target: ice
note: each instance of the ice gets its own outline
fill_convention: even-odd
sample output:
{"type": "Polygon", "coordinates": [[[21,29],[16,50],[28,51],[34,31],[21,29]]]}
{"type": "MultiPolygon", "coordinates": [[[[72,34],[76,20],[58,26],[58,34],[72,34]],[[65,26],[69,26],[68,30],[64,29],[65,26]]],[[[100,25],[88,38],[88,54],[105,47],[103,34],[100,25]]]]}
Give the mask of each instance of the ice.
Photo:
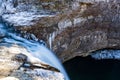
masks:
{"type": "Polygon", "coordinates": [[[35,22],[32,21],[35,20],[36,20],[42,17],[51,17],[54,15],[46,15],[48,14],[43,15],[37,14],[33,12],[29,12],[25,11],[27,12],[20,12],[13,14],[5,14],[2,16],[4,20],[5,20],[14,24],[16,25],[14,26],[28,26],[36,24],[35,23],[35,22]]]}
{"type": "Polygon", "coordinates": [[[91,55],[93,57],[91,58],[100,59],[120,59],[120,50],[101,50],[103,51],[99,51],[95,52],[91,55]]]}

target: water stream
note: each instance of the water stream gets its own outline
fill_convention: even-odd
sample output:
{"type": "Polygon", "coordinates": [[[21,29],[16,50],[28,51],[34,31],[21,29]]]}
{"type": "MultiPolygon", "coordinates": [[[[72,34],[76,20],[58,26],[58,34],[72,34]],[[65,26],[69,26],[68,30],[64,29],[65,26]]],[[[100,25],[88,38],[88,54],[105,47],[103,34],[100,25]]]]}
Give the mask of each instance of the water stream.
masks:
{"type": "Polygon", "coordinates": [[[65,71],[62,65],[58,59],[54,54],[54,53],[47,48],[44,44],[43,42],[43,45],[40,41],[40,43],[36,41],[32,40],[30,40],[30,41],[19,36],[18,37],[16,32],[13,32],[13,31],[10,26],[6,26],[5,24],[0,21],[0,43],[4,43],[15,44],[25,47],[32,55],[33,56],[50,65],[60,70],[61,73],[63,73],[66,79],[64,80],[69,80],[69,79],[66,72],[65,71]]]}

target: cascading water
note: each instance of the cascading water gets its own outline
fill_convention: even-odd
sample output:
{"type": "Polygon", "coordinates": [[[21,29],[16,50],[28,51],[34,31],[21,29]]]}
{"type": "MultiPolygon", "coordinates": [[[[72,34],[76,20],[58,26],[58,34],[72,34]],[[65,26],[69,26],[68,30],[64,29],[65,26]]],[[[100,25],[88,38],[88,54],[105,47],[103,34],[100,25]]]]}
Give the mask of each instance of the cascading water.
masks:
{"type": "MultiPolygon", "coordinates": [[[[44,41],[42,45],[40,41],[40,43],[36,41],[30,41],[19,36],[17,36],[17,33],[10,30],[14,30],[9,26],[6,26],[2,21],[1,19],[0,22],[0,41],[1,45],[3,43],[15,44],[25,47],[31,54],[33,56],[46,63],[49,64],[49,65],[54,67],[60,70],[60,72],[64,74],[65,78],[65,80],[70,80],[68,76],[67,75],[67,74],[59,60],[57,58],[52,51],[51,51],[44,45],[44,41]]],[[[1,0],[0,1],[1,3],[1,0]]]]}
{"type": "MultiPolygon", "coordinates": [[[[64,74],[65,78],[65,80],[70,80],[68,76],[67,75],[67,74],[59,60],[57,58],[52,51],[49,50],[44,44],[44,42],[39,42],[36,40],[31,40],[33,41],[25,39],[19,36],[16,35],[19,34],[10,27],[11,26],[7,26],[2,22],[2,18],[0,17],[0,43],[3,44],[1,43],[15,44],[25,47],[31,54],[33,56],[39,59],[39,60],[44,62],[50,65],[51,66],[52,66],[60,70],[60,72],[64,74]]],[[[12,8],[9,10],[11,10],[14,8],[12,7],[13,8],[9,7],[9,5],[13,4],[10,2],[14,0],[0,0],[0,16],[2,16],[3,13],[7,13],[5,12],[9,9],[7,8],[12,8]],[[7,2],[11,4],[6,4],[7,2]]]]}
{"type": "Polygon", "coordinates": [[[9,25],[8,27],[6,26],[2,23],[0,23],[0,40],[1,38],[0,43],[4,43],[15,44],[25,47],[32,55],[33,56],[40,59],[42,61],[60,70],[61,73],[63,73],[66,79],[64,80],[69,80],[69,79],[62,65],[55,55],[54,56],[53,52],[48,49],[45,45],[41,44],[38,42],[34,41],[30,41],[21,37],[18,36],[14,33],[16,32],[12,33],[9,29],[9,25]]]}

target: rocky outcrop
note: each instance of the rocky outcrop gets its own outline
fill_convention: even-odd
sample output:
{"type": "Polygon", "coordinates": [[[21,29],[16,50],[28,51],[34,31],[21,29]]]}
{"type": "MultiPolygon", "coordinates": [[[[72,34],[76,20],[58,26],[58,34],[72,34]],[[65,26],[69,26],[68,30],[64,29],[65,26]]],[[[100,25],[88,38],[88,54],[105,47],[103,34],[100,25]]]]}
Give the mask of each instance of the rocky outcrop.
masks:
{"type": "Polygon", "coordinates": [[[72,58],[76,56],[85,56],[90,55],[91,52],[101,49],[109,48],[116,49],[120,49],[120,37],[119,39],[120,34],[119,29],[120,29],[119,25],[120,20],[119,16],[120,16],[117,11],[120,11],[120,8],[117,6],[120,4],[116,3],[105,3],[103,2],[94,4],[90,7],[85,10],[81,15],[81,17],[83,17],[87,20],[75,25],[75,27],[69,27],[67,28],[58,35],[56,37],[53,43],[53,51],[54,49],[62,61],[65,61],[72,58]],[[114,13],[111,13],[112,12],[114,13]]]}
{"type": "Polygon", "coordinates": [[[30,33],[34,34],[37,38],[44,40],[49,45],[50,45],[52,50],[55,51],[58,56],[63,62],[72,58],[76,56],[85,56],[90,55],[91,52],[94,51],[101,49],[108,48],[116,48],[120,49],[120,37],[119,39],[120,34],[119,29],[120,31],[120,17],[119,13],[120,9],[119,1],[118,0],[110,1],[110,2],[107,0],[88,0],[84,1],[80,0],[75,0],[79,2],[80,3],[75,6],[73,4],[74,8],[68,7],[68,9],[62,13],[47,16],[43,17],[38,17],[39,15],[36,17],[30,17],[34,15],[24,15],[26,14],[21,15],[25,18],[19,19],[19,17],[15,14],[5,14],[3,15],[3,19],[7,22],[11,23],[15,28],[17,30],[23,31],[22,32],[22,34],[30,33]],[[13,18],[18,19],[18,21],[14,20],[12,20],[13,18]],[[27,20],[28,16],[32,19],[27,20]],[[26,25],[22,25],[24,22],[25,22],[25,24],[26,25]],[[99,1],[101,2],[96,2],[99,1]],[[19,25],[18,23],[19,21],[19,25]]]}
{"type": "Polygon", "coordinates": [[[59,79],[60,80],[64,80],[64,78],[62,74],[56,69],[55,68],[48,65],[42,62],[39,62],[36,57],[36,61],[35,58],[35,57],[30,56],[30,53],[23,47],[13,44],[14,45],[10,44],[5,43],[7,44],[2,43],[4,44],[1,43],[0,50],[0,80],[47,80],[45,79],[51,80],[55,80],[59,79]],[[30,61],[34,61],[35,59],[35,63],[34,63],[30,61]]]}

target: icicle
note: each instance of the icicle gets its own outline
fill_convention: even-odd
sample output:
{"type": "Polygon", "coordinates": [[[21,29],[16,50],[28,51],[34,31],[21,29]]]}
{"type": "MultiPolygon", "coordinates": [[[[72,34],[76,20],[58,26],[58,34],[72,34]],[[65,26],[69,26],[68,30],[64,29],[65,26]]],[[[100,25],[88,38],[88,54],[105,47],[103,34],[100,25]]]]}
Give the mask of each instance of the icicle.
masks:
{"type": "Polygon", "coordinates": [[[52,45],[52,41],[51,34],[49,36],[49,46],[51,50],[52,45]]]}
{"type": "Polygon", "coordinates": [[[54,40],[55,36],[55,32],[54,32],[50,34],[49,37],[49,46],[51,50],[52,48],[52,43],[54,40]]]}

